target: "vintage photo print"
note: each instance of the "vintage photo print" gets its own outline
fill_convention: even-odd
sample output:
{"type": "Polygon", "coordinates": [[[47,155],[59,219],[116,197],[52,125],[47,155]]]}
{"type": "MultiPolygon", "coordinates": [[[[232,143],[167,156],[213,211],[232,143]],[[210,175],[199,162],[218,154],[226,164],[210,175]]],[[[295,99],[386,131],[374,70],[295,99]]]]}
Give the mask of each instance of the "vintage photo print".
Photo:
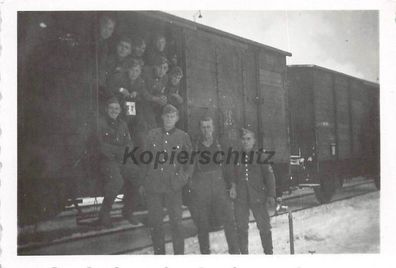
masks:
{"type": "Polygon", "coordinates": [[[2,170],[1,197],[2,255],[5,267],[33,266],[42,267],[128,267],[134,265],[145,267],[217,267],[217,258],[227,267],[248,267],[262,264],[303,267],[320,264],[326,267],[356,261],[363,265],[386,264],[392,243],[393,189],[391,165],[395,78],[392,73],[395,55],[396,5],[390,2],[331,3],[256,3],[250,9],[235,1],[207,5],[189,6],[182,2],[156,3],[88,2],[6,1],[1,12],[1,96],[1,154],[2,170]]]}

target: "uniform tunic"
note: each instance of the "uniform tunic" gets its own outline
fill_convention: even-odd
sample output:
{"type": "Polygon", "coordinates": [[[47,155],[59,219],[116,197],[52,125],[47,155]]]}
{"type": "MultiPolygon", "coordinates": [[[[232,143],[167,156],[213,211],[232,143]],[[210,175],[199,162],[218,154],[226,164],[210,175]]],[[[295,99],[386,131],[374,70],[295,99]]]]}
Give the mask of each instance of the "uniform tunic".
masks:
{"type": "Polygon", "coordinates": [[[199,141],[196,146],[196,151],[201,152],[206,151],[210,153],[211,159],[209,163],[200,164],[199,159],[196,159],[194,173],[192,178],[191,189],[192,202],[190,210],[198,230],[198,238],[200,246],[200,250],[202,254],[210,254],[209,236],[210,226],[210,214],[213,208],[221,223],[224,227],[226,239],[228,244],[229,253],[234,254],[239,254],[239,248],[233,211],[231,200],[230,200],[226,191],[225,182],[223,175],[223,166],[212,161],[214,154],[222,149],[219,143],[215,141],[208,147],[204,145],[199,141]]]}
{"type": "Polygon", "coordinates": [[[174,97],[173,94],[176,94],[180,96],[179,92],[180,90],[180,82],[179,84],[175,86],[170,83],[170,80],[166,89],[165,93],[168,99],[168,103],[174,106],[179,109],[180,109],[181,104],[183,103],[183,99],[174,97]]]}
{"type": "MultiPolygon", "coordinates": [[[[254,159],[251,164],[247,159],[239,162],[235,169],[235,171],[232,182],[236,184],[236,188],[237,196],[235,202],[235,215],[236,219],[241,253],[246,254],[248,253],[248,235],[249,209],[252,210],[258,228],[262,236],[269,233],[271,228],[269,216],[266,205],[267,198],[275,197],[275,178],[271,166],[266,164],[258,164],[254,159]]],[[[272,250],[272,241],[271,243],[271,252],[272,250]]]]}
{"type": "MultiPolygon", "coordinates": [[[[145,141],[145,151],[149,152],[153,155],[153,159],[146,167],[144,179],[144,185],[146,192],[148,215],[148,221],[150,228],[153,244],[155,254],[165,254],[165,246],[163,226],[163,203],[166,207],[169,215],[172,232],[172,237],[174,252],[176,254],[184,254],[184,239],[182,229],[182,198],[181,189],[187,182],[192,173],[193,165],[189,164],[189,161],[185,164],[180,163],[177,159],[177,154],[184,150],[189,156],[192,149],[190,138],[184,131],[174,128],[170,131],[166,131],[161,127],[150,130],[145,141]],[[163,154],[160,155],[161,152],[168,153],[168,160],[162,164],[156,165],[155,161],[157,153],[161,156],[158,160],[164,161],[163,154]],[[171,158],[172,151],[175,152],[175,157],[172,163],[171,158]]],[[[142,162],[148,162],[144,158],[142,162]]]]}
{"type": "Polygon", "coordinates": [[[115,96],[118,97],[120,96],[120,91],[119,93],[120,88],[127,88],[129,85],[129,79],[127,71],[123,67],[124,62],[130,57],[126,57],[121,59],[115,55],[111,55],[108,59],[106,63],[106,83],[104,95],[108,99],[115,96]]]}
{"type": "Polygon", "coordinates": [[[162,77],[157,77],[154,70],[154,67],[150,66],[144,68],[143,74],[143,78],[145,82],[146,86],[145,90],[142,94],[144,101],[144,105],[143,107],[146,121],[146,125],[149,130],[157,127],[161,126],[162,122],[160,117],[162,110],[162,106],[153,100],[153,97],[165,96],[165,90],[168,82],[168,78],[167,74],[162,77]]]}

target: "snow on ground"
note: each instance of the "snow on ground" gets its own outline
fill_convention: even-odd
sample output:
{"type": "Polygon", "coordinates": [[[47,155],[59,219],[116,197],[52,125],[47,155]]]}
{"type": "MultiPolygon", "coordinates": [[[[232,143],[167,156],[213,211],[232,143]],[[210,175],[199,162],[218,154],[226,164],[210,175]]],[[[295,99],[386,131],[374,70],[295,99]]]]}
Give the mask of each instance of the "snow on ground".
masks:
{"type": "MultiPolygon", "coordinates": [[[[375,192],[350,199],[329,204],[314,208],[293,213],[295,254],[346,253],[380,253],[380,241],[379,202],[380,192],[375,192]]],[[[274,254],[289,254],[289,232],[288,219],[287,215],[282,215],[271,219],[273,236],[274,250],[274,254]]],[[[223,231],[215,232],[210,234],[211,246],[212,254],[227,254],[227,248],[223,231]]],[[[249,231],[249,250],[251,254],[262,254],[262,248],[258,230],[255,223],[251,223],[249,231]]],[[[194,237],[185,240],[185,254],[199,254],[198,238],[194,237]]],[[[153,254],[152,247],[133,254],[153,254]]],[[[166,247],[168,254],[172,254],[172,243],[167,243],[166,247]]]]}

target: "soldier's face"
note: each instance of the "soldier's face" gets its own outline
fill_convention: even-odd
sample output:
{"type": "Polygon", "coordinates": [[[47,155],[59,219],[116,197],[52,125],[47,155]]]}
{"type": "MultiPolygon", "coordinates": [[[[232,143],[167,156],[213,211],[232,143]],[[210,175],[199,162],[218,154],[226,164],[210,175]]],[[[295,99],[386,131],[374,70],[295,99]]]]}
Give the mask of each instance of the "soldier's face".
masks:
{"type": "Polygon", "coordinates": [[[161,65],[157,65],[153,68],[155,69],[156,76],[161,78],[162,77],[167,73],[168,69],[168,65],[169,64],[165,63],[161,65]]]}
{"type": "Polygon", "coordinates": [[[111,20],[106,20],[101,23],[100,32],[100,34],[102,39],[107,39],[111,37],[113,33],[115,26],[115,22],[114,22],[111,20]]]}
{"type": "Polygon", "coordinates": [[[179,119],[177,113],[175,112],[171,113],[169,113],[162,115],[163,122],[166,129],[172,129],[174,127],[178,120],[179,119]]]}
{"type": "Polygon", "coordinates": [[[113,119],[117,119],[117,118],[121,111],[121,108],[119,103],[110,103],[108,106],[108,110],[107,110],[109,117],[113,119]]]}
{"type": "Polygon", "coordinates": [[[183,76],[177,75],[172,75],[171,80],[172,85],[174,86],[178,85],[182,77],[183,76]]]}
{"type": "Polygon", "coordinates": [[[200,125],[200,129],[202,134],[205,139],[209,139],[213,136],[214,128],[212,119],[207,121],[201,121],[200,125]]]}
{"type": "Polygon", "coordinates": [[[131,53],[131,44],[127,42],[123,41],[122,41],[118,43],[117,48],[117,53],[120,58],[124,58],[130,55],[131,53]]]}
{"type": "Polygon", "coordinates": [[[136,46],[133,48],[134,52],[134,55],[137,57],[142,57],[144,53],[146,48],[146,44],[143,42],[140,46],[136,46]]]}
{"type": "Polygon", "coordinates": [[[141,67],[139,66],[135,66],[131,68],[128,71],[129,78],[132,80],[135,80],[140,76],[141,72],[141,67]]]}
{"type": "Polygon", "coordinates": [[[243,149],[246,151],[252,150],[253,147],[255,143],[255,139],[253,134],[249,133],[248,133],[243,136],[242,135],[241,141],[243,149]]]}
{"type": "Polygon", "coordinates": [[[163,37],[161,37],[157,39],[156,43],[156,47],[160,52],[164,51],[166,44],[166,39],[163,37]]]}

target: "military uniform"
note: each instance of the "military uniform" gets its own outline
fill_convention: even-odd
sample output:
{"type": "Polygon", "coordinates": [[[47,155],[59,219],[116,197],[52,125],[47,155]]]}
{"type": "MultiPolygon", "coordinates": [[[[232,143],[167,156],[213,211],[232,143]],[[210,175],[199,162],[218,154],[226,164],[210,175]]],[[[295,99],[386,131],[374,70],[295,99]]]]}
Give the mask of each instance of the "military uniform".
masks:
{"type": "Polygon", "coordinates": [[[166,95],[168,100],[168,103],[173,105],[174,106],[179,109],[183,102],[183,100],[180,95],[179,93],[180,89],[180,82],[177,86],[173,85],[169,82],[165,92],[166,95]],[[173,94],[179,95],[176,97],[173,94]]]}
{"type": "MultiPolygon", "coordinates": [[[[192,203],[190,208],[193,219],[198,229],[198,239],[199,241],[201,254],[210,254],[209,236],[210,226],[210,214],[212,211],[212,207],[219,218],[222,225],[224,225],[225,234],[230,254],[239,254],[239,249],[237,233],[231,200],[230,200],[226,191],[225,183],[223,175],[223,168],[222,164],[217,164],[212,161],[207,164],[200,164],[198,159],[195,164],[194,173],[192,177],[191,188],[191,198],[192,203]]],[[[210,151],[212,157],[217,151],[222,151],[220,144],[215,140],[210,147],[204,146],[200,140],[195,147],[198,152],[210,151]]]]}
{"type": "Polygon", "coordinates": [[[126,146],[133,149],[133,146],[126,123],[122,119],[118,118],[115,120],[107,116],[106,117],[100,118],[98,124],[98,133],[100,161],[99,167],[104,183],[104,197],[99,216],[100,221],[105,225],[110,225],[110,212],[115,199],[117,195],[121,190],[123,185],[125,185],[125,194],[127,199],[124,205],[124,211],[132,211],[135,204],[136,191],[139,177],[139,167],[130,161],[124,164],[123,159],[126,146]]]}
{"type": "MultiPolygon", "coordinates": [[[[242,254],[248,254],[248,237],[249,209],[251,209],[260,233],[264,253],[268,254],[272,254],[272,243],[270,219],[266,204],[267,198],[275,198],[275,178],[271,166],[266,164],[260,164],[254,161],[251,164],[246,158],[237,164],[232,182],[236,184],[237,197],[234,203],[235,207],[235,214],[238,232],[240,249],[242,254]]],[[[257,147],[252,150],[257,151],[257,147]]]]}
{"type": "MultiPolygon", "coordinates": [[[[193,166],[188,163],[182,164],[175,159],[171,164],[169,158],[166,163],[160,164],[155,168],[155,160],[152,161],[147,165],[144,180],[144,186],[146,193],[146,200],[148,212],[148,223],[150,228],[153,244],[155,254],[165,254],[165,246],[163,226],[163,202],[165,202],[171,225],[174,254],[184,254],[184,240],[182,228],[182,195],[181,190],[191,176],[193,166]]],[[[192,147],[189,135],[183,131],[176,128],[166,132],[163,128],[156,128],[149,131],[145,143],[145,151],[151,152],[155,158],[158,152],[166,152],[170,155],[172,151],[178,152],[185,151],[190,155],[192,147]]]]}
{"type": "Polygon", "coordinates": [[[166,47],[164,51],[159,51],[158,49],[154,48],[150,49],[149,49],[146,54],[145,61],[144,61],[147,65],[152,66],[156,63],[155,62],[158,57],[162,57],[167,58],[167,54],[166,51],[165,53],[166,47]]]}
{"type": "Polygon", "coordinates": [[[154,102],[153,97],[165,96],[165,92],[168,81],[168,77],[166,74],[162,77],[157,77],[154,70],[154,67],[148,66],[144,68],[143,74],[143,78],[145,82],[146,87],[144,92],[142,92],[142,97],[145,103],[143,106],[144,116],[146,123],[146,127],[149,129],[155,128],[161,125],[161,118],[160,118],[162,107],[159,103],[154,102]]]}
{"type": "Polygon", "coordinates": [[[119,93],[120,88],[126,88],[130,85],[128,74],[123,65],[125,64],[129,57],[121,59],[115,55],[108,58],[106,65],[106,85],[104,94],[105,94],[106,99],[116,96],[120,101],[120,91],[119,93]]]}

